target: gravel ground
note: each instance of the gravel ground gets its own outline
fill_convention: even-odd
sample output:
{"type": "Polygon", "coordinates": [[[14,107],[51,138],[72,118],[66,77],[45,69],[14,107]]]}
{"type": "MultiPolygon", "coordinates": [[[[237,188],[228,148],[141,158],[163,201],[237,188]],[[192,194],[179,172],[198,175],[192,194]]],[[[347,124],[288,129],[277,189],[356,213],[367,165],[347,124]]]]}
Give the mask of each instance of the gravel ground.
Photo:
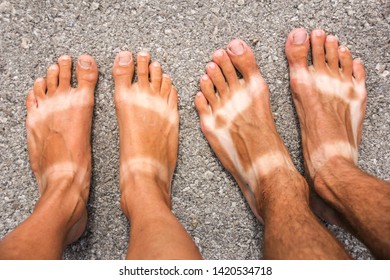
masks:
{"type": "MultiPolygon", "coordinates": [[[[36,78],[45,75],[46,68],[62,54],[69,54],[76,58],[79,54],[88,53],[94,56],[99,66],[99,80],[97,88],[92,140],[93,146],[93,176],[88,209],[90,215],[87,234],[64,251],[64,259],[120,259],[125,257],[130,227],[119,206],[118,147],[118,131],[113,101],[113,80],[111,75],[112,61],[119,50],[137,51],[148,50],[154,59],[160,61],[165,71],[172,76],[180,95],[180,143],[178,165],[174,178],[172,195],[173,211],[195,241],[206,259],[262,259],[263,227],[257,223],[233,179],[223,168],[209,147],[199,128],[199,120],[193,105],[194,96],[199,89],[198,82],[213,51],[226,45],[232,38],[241,38],[252,46],[265,78],[270,87],[272,106],[278,130],[290,151],[296,166],[302,173],[303,165],[298,124],[290,95],[287,64],[284,52],[285,37],[293,27],[320,28],[338,36],[341,43],[347,45],[355,56],[363,60],[368,73],[368,104],[359,163],[364,170],[383,179],[390,180],[390,91],[389,86],[390,70],[389,39],[390,8],[387,0],[339,0],[289,1],[277,0],[179,1],[171,0],[151,1],[147,0],[131,1],[106,0],[102,1],[24,0],[0,1],[0,210],[0,237],[4,237],[30,214],[38,197],[35,180],[29,166],[26,145],[24,98],[36,78]]],[[[328,226],[356,259],[372,259],[371,253],[363,245],[348,233],[336,227],[328,226]]]]}

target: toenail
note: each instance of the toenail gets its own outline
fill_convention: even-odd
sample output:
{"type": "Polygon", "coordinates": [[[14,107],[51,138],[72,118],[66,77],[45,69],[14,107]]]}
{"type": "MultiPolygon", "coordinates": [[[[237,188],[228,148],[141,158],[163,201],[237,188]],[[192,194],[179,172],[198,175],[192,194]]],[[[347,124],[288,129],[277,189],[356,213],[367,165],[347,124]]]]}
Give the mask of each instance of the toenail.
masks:
{"type": "Polygon", "coordinates": [[[158,62],[154,62],[153,65],[153,67],[157,68],[161,66],[160,65],[158,62]]]}
{"type": "Polygon", "coordinates": [[[330,36],[327,36],[326,41],[330,42],[334,42],[338,40],[337,39],[335,36],[332,35],[328,35],[330,36]]]}
{"type": "Polygon", "coordinates": [[[145,51],[141,51],[140,53],[139,51],[139,55],[144,57],[148,56],[148,53],[145,51]]]}
{"type": "Polygon", "coordinates": [[[49,70],[53,71],[57,70],[57,65],[51,65],[49,68],[49,70]]]}
{"type": "Polygon", "coordinates": [[[127,55],[124,55],[119,57],[119,62],[117,63],[121,66],[126,66],[130,64],[131,60],[131,56],[127,55]]]}
{"type": "Polygon", "coordinates": [[[215,63],[211,63],[213,62],[209,63],[208,63],[207,67],[211,69],[215,69],[216,67],[215,63]]]}
{"type": "Polygon", "coordinates": [[[82,66],[80,67],[87,70],[90,69],[92,64],[90,60],[80,59],[79,61],[79,65],[82,66]]]}
{"type": "Polygon", "coordinates": [[[322,30],[318,29],[319,30],[315,30],[313,31],[315,36],[319,37],[324,35],[326,33],[322,30]]]}
{"type": "Polygon", "coordinates": [[[244,53],[245,49],[243,43],[237,40],[238,41],[234,41],[229,45],[229,49],[235,54],[238,55],[242,55],[244,53]]]}
{"type": "Polygon", "coordinates": [[[346,52],[346,48],[345,47],[341,47],[339,48],[340,52],[344,52],[342,53],[346,52]]]}
{"type": "Polygon", "coordinates": [[[362,64],[363,63],[361,58],[356,58],[355,61],[360,64],[362,64]]]}
{"type": "Polygon", "coordinates": [[[220,57],[222,57],[224,55],[224,51],[223,50],[219,50],[215,52],[215,56],[220,57]]]}
{"type": "Polygon", "coordinates": [[[298,30],[294,33],[293,38],[294,44],[298,44],[298,45],[302,44],[306,41],[307,37],[307,32],[304,30],[300,30],[302,29],[298,30]]]}
{"type": "Polygon", "coordinates": [[[203,75],[202,78],[202,80],[207,81],[209,79],[208,75],[203,75]]]}
{"type": "Polygon", "coordinates": [[[197,92],[196,96],[197,94],[197,97],[199,97],[203,94],[201,92],[197,92]]]}
{"type": "Polygon", "coordinates": [[[66,60],[70,60],[71,59],[70,56],[64,55],[66,56],[62,56],[58,59],[65,61],[66,60]]]}

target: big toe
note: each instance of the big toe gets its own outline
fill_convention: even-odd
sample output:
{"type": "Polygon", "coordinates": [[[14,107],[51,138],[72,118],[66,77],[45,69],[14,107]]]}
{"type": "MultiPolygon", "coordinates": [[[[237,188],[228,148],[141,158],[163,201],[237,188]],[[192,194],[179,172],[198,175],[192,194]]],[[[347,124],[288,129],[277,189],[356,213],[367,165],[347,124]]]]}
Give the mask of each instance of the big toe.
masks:
{"type": "Polygon", "coordinates": [[[115,83],[115,86],[116,90],[123,88],[128,88],[131,86],[134,73],[134,62],[132,53],[127,51],[122,51],[117,54],[117,55],[114,62],[113,69],[113,75],[115,83]]]}
{"type": "Polygon", "coordinates": [[[95,87],[97,82],[98,76],[98,72],[97,65],[94,59],[89,55],[84,54],[79,57],[78,60],[76,68],[76,74],[78,82],[78,88],[83,89],[94,90],[95,87]]]}
{"type": "Polygon", "coordinates": [[[227,52],[235,68],[239,70],[245,80],[247,81],[255,75],[259,75],[260,73],[255,57],[252,51],[248,45],[243,41],[239,39],[235,39],[229,43],[227,48],[227,52]]]}
{"type": "Polygon", "coordinates": [[[287,38],[285,48],[286,54],[290,67],[297,67],[295,66],[307,67],[307,59],[309,51],[309,47],[310,47],[308,35],[306,30],[302,28],[298,28],[291,31],[287,38]]]}

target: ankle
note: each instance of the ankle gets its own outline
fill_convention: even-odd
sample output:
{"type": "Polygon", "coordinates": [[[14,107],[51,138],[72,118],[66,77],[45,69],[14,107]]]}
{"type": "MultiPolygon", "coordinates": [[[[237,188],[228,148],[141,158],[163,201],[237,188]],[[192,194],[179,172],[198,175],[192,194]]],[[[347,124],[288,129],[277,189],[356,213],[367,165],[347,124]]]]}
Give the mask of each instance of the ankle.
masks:
{"type": "Polygon", "coordinates": [[[141,176],[136,175],[132,176],[130,180],[121,180],[121,201],[121,208],[125,215],[130,219],[134,212],[136,212],[139,210],[144,211],[162,207],[170,209],[171,208],[170,193],[170,186],[168,186],[164,183],[159,180],[145,176],[141,175],[141,176]]]}
{"type": "Polygon", "coordinates": [[[293,205],[308,204],[309,198],[309,188],[307,182],[297,170],[285,170],[281,171],[279,170],[275,172],[262,182],[263,190],[262,196],[264,200],[259,204],[262,208],[261,214],[262,212],[265,217],[269,209],[277,207],[288,207],[289,205],[293,205]]]}

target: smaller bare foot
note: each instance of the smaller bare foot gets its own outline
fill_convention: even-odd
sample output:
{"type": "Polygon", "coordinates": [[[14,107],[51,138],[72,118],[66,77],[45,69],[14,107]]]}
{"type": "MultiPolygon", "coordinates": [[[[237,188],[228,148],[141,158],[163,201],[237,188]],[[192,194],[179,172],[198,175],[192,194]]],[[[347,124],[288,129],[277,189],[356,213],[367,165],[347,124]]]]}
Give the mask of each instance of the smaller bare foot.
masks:
{"type": "MultiPolygon", "coordinates": [[[[295,106],[298,114],[302,136],[303,153],[308,177],[313,181],[321,168],[331,160],[341,158],[353,164],[357,164],[358,148],[360,141],[363,121],[365,114],[366,100],[365,73],[362,63],[357,59],[353,60],[348,48],[344,46],[339,46],[337,38],[331,35],[326,35],[323,30],[314,30],[310,35],[313,65],[308,66],[307,61],[310,45],[308,33],[303,29],[295,29],[289,34],[286,44],[286,52],[290,69],[290,80],[295,106]]],[[[332,223],[341,224],[334,212],[315,196],[311,203],[313,210],[324,219],[332,223]]]]}
{"type": "Polygon", "coordinates": [[[140,200],[140,192],[135,189],[141,186],[141,193],[146,191],[145,181],[151,180],[159,186],[158,194],[170,207],[170,194],[171,182],[176,164],[178,148],[178,135],[179,119],[177,106],[178,98],[176,89],[172,85],[171,77],[162,73],[161,65],[157,62],[150,63],[150,54],[143,51],[137,54],[137,69],[138,83],[132,83],[134,71],[134,63],[131,52],[120,52],[116,57],[113,68],[113,74],[115,81],[115,100],[120,136],[120,181],[122,198],[122,209],[126,212],[128,208],[134,206],[138,201],[129,202],[133,200],[140,200]],[[144,182],[139,186],[133,182],[140,179],[144,182]],[[129,199],[123,199],[124,195],[129,199]]]}
{"type": "Polygon", "coordinates": [[[228,46],[227,50],[217,50],[213,55],[213,62],[208,63],[206,70],[207,74],[202,77],[200,83],[201,91],[196,95],[195,104],[200,116],[201,128],[212,148],[227,170],[234,176],[253,212],[260,221],[262,221],[262,205],[265,191],[263,181],[276,176],[278,172],[291,171],[296,172],[291,159],[276,129],[270,107],[269,90],[259,71],[254,55],[246,43],[240,40],[233,40],[228,46]],[[236,69],[242,74],[243,79],[238,79],[236,69]]]}
{"type": "Polygon", "coordinates": [[[51,65],[47,72],[47,79],[40,78],[36,80],[33,88],[28,95],[26,100],[27,116],[26,120],[28,149],[31,167],[36,177],[41,197],[36,206],[36,210],[45,208],[50,211],[50,207],[62,208],[63,217],[57,217],[58,220],[64,220],[67,224],[65,240],[65,244],[69,244],[79,238],[85,230],[87,219],[86,205],[89,192],[91,172],[91,147],[90,143],[92,116],[94,101],[94,90],[98,76],[97,65],[93,58],[87,55],[83,55],[79,57],[76,69],[78,88],[72,88],[70,84],[72,62],[70,56],[61,56],[58,60],[58,64],[51,65]]]}

